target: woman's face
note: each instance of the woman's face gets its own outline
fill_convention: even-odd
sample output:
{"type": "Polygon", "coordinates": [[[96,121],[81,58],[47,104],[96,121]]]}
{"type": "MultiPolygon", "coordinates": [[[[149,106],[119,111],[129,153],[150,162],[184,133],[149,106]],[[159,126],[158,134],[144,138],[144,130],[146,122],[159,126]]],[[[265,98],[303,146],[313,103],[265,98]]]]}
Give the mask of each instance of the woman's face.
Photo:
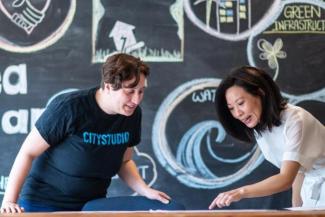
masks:
{"type": "Polygon", "coordinates": [[[254,128],[259,122],[261,118],[262,110],[261,99],[259,96],[255,96],[251,94],[241,87],[237,86],[233,86],[228,89],[227,90],[225,96],[228,108],[234,118],[239,120],[243,123],[248,127],[250,128],[254,128]]]}

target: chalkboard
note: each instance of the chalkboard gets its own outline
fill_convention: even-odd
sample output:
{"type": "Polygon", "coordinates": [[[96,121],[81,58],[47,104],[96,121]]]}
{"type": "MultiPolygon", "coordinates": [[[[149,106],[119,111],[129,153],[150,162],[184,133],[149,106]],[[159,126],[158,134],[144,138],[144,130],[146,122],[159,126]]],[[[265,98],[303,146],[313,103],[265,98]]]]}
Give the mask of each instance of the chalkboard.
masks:
{"type": "MultiPolygon", "coordinates": [[[[150,67],[151,73],[142,106],[143,111],[142,136],[141,144],[136,147],[134,157],[141,175],[148,184],[169,194],[173,199],[182,203],[189,209],[206,209],[213,198],[220,192],[258,181],[279,171],[278,169],[266,162],[255,144],[244,144],[227,135],[217,119],[214,108],[215,90],[221,80],[232,68],[242,65],[251,65],[264,68],[275,80],[290,103],[304,107],[325,124],[325,78],[324,73],[325,57],[325,2],[318,0],[224,0],[220,1],[198,0],[78,0],[38,1],[34,0],[14,1],[0,0],[0,7],[0,139],[0,196],[4,193],[10,169],[21,144],[35,122],[50,100],[59,93],[96,86],[100,80],[100,67],[106,57],[117,52],[126,52],[142,58],[150,67]]],[[[280,209],[291,205],[291,190],[271,196],[255,199],[245,199],[231,205],[228,209],[280,209]]],[[[135,195],[115,176],[107,196],[126,195],[135,195]]]]}

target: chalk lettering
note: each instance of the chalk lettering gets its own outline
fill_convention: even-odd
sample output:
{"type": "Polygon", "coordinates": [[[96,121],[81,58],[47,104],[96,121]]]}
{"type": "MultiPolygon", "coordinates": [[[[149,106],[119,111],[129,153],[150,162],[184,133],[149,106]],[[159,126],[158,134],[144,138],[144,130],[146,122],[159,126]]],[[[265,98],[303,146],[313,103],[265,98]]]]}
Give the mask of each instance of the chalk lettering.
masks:
{"type": "Polygon", "coordinates": [[[5,111],[1,119],[1,126],[3,130],[6,134],[27,134],[29,129],[28,128],[28,124],[31,130],[32,126],[33,127],[36,121],[44,110],[43,108],[31,108],[29,112],[27,109],[11,110],[5,111]],[[30,115],[30,120],[29,118],[30,115]]]}
{"type": "Polygon", "coordinates": [[[0,95],[2,91],[3,90],[6,94],[10,95],[27,94],[27,78],[26,74],[27,74],[26,64],[21,64],[17,65],[12,65],[6,68],[3,74],[3,78],[2,79],[0,74],[0,81],[2,84],[0,83],[0,95]],[[14,78],[15,75],[17,79],[12,79],[14,78]]]}
{"type": "Polygon", "coordinates": [[[214,89],[207,89],[198,91],[192,93],[192,101],[197,103],[210,102],[214,102],[215,94],[216,94],[216,90],[214,89]]]}
{"type": "Polygon", "coordinates": [[[143,179],[146,179],[146,170],[150,167],[147,165],[140,165],[142,166],[138,166],[138,169],[140,174],[143,179]]]}
{"type": "Polygon", "coordinates": [[[311,5],[291,5],[285,7],[284,12],[283,14],[286,19],[306,19],[317,18],[321,18],[321,9],[322,8],[311,5]]]}

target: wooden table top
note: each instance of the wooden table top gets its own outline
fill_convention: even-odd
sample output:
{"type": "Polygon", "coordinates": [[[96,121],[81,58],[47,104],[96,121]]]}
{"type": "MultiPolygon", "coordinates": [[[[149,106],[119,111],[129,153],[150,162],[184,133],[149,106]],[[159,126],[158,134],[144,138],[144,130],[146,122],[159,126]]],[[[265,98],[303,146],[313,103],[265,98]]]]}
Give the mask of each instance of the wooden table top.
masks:
{"type": "Polygon", "coordinates": [[[303,211],[288,211],[266,210],[230,210],[208,211],[197,211],[193,210],[191,211],[159,211],[133,212],[119,212],[106,211],[86,212],[56,212],[32,213],[10,214],[0,214],[0,216],[7,216],[13,217],[17,216],[24,217],[73,217],[136,217],[269,217],[289,217],[325,217],[325,210],[303,211]]]}

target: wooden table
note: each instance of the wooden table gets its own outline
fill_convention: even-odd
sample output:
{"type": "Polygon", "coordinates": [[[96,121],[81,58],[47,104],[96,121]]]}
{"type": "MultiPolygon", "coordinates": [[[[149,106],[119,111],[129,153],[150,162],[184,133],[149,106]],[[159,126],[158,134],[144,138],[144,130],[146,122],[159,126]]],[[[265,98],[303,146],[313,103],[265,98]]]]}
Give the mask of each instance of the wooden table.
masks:
{"type": "Polygon", "coordinates": [[[36,213],[8,214],[0,214],[0,216],[17,217],[15,216],[24,217],[80,217],[290,217],[325,217],[325,210],[309,211],[287,211],[265,210],[242,210],[244,211],[236,210],[222,211],[161,211],[137,212],[76,212],[58,212],[36,213]]]}

